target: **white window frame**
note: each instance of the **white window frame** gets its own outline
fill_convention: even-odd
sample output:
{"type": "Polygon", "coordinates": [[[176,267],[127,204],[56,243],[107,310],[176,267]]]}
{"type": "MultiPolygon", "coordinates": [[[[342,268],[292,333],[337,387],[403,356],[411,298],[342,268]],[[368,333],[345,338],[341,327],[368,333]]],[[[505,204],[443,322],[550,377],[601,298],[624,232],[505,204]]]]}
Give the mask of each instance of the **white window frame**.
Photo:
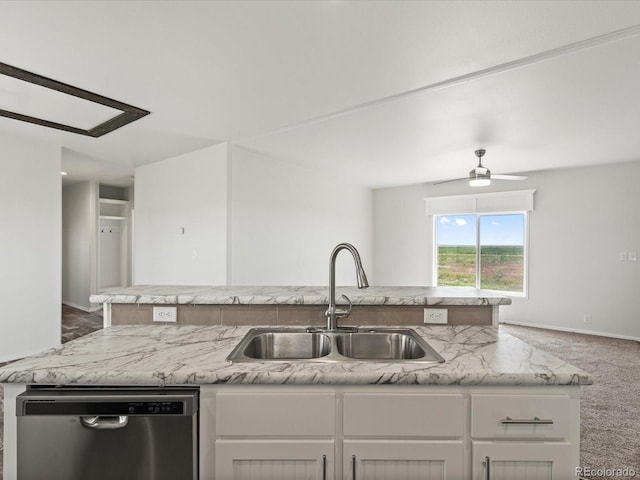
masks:
{"type": "Polygon", "coordinates": [[[529,270],[529,212],[534,210],[534,196],[535,190],[518,190],[520,191],[498,192],[441,197],[433,197],[425,198],[426,214],[432,217],[432,284],[437,286],[438,273],[437,225],[436,220],[437,216],[452,215],[476,215],[476,283],[475,288],[480,288],[480,238],[479,234],[480,224],[479,217],[487,215],[516,214],[524,214],[524,253],[523,292],[516,292],[497,290],[488,290],[498,293],[516,297],[528,298],[529,270]]]}

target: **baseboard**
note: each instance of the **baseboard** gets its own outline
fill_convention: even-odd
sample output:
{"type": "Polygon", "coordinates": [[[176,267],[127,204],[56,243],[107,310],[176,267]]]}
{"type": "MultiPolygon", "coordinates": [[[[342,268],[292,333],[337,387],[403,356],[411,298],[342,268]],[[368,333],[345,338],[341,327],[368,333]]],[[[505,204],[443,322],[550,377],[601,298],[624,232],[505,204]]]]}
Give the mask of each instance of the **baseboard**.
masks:
{"type": "Polygon", "coordinates": [[[70,302],[66,301],[62,301],[62,304],[65,305],[81,310],[88,313],[92,313],[101,310],[101,306],[95,307],[91,307],[87,309],[87,307],[70,302]]]}
{"type": "Polygon", "coordinates": [[[613,334],[606,332],[600,332],[589,330],[574,329],[570,328],[536,324],[508,321],[501,321],[498,323],[534,328],[551,330],[583,334],[606,337],[640,342],[640,337],[636,337],[613,334]]]}

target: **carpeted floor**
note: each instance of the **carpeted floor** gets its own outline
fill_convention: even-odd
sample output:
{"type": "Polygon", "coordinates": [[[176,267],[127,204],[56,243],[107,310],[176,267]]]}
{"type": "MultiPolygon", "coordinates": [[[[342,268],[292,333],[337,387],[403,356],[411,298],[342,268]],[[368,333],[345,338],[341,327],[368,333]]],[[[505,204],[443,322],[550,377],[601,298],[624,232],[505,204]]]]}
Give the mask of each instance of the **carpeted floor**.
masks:
{"type": "MultiPolygon", "coordinates": [[[[500,328],[508,333],[577,367],[592,374],[594,385],[582,387],[581,402],[581,467],[595,469],[630,467],[636,471],[636,478],[640,478],[640,342],[503,324],[500,328]]],[[[621,479],[634,478],[628,476],[598,476],[597,479],[621,479]]]]}
{"type": "MultiPolygon", "coordinates": [[[[593,385],[583,387],[581,398],[581,467],[595,469],[630,467],[637,472],[636,479],[640,477],[640,342],[502,324],[500,328],[512,335],[565,361],[590,373],[594,381],[593,385]]],[[[87,334],[102,327],[102,312],[88,313],[63,305],[62,334],[62,343],[87,334]]],[[[0,480],[2,479],[3,421],[3,392],[0,384],[0,480]]],[[[616,480],[632,478],[623,476],[597,476],[599,480],[616,480]]]]}

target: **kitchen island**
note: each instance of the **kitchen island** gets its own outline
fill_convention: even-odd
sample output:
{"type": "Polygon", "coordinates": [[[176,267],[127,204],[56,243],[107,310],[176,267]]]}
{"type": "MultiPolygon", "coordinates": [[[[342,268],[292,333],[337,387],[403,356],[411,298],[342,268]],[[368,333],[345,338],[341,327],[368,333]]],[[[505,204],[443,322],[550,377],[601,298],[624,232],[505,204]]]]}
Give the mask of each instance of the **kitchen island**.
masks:
{"type": "MultiPolygon", "coordinates": [[[[493,327],[461,326],[433,326],[414,328],[445,360],[444,364],[359,362],[320,363],[315,361],[230,363],[224,359],[247,332],[247,326],[138,326],[111,327],[0,369],[0,379],[5,385],[5,480],[15,478],[16,432],[15,397],[29,385],[94,386],[153,386],[161,388],[189,385],[200,386],[200,479],[227,478],[244,468],[267,468],[265,462],[277,462],[284,471],[304,465],[320,478],[349,478],[354,467],[359,478],[375,478],[375,471],[381,476],[382,463],[392,463],[399,472],[414,466],[447,475],[432,478],[481,478],[488,460],[495,476],[505,467],[546,472],[544,478],[571,479],[579,458],[579,406],[580,386],[592,383],[588,374],[493,327]]],[[[521,474],[517,478],[543,478],[541,473],[521,474]]]]}
{"type": "MultiPolygon", "coordinates": [[[[325,286],[165,286],[142,285],[138,286],[112,288],[91,296],[90,302],[103,305],[105,326],[153,323],[153,306],[175,306],[177,311],[177,323],[204,325],[249,325],[270,324],[289,325],[293,324],[312,325],[322,325],[326,322],[324,312],[329,300],[329,289],[325,286]]],[[[363,289],[352,287],[337,287],[337,296],[346,295],[354,306],[353,312],[347,321],[354,325],[420,325],[424,323],[425,313],[446,312],[443,323],[451,325],[498,325],[499,306],[511,305],[511,299],[498,293],[474,288],[452,287],[373,286],[363,289]]]]}

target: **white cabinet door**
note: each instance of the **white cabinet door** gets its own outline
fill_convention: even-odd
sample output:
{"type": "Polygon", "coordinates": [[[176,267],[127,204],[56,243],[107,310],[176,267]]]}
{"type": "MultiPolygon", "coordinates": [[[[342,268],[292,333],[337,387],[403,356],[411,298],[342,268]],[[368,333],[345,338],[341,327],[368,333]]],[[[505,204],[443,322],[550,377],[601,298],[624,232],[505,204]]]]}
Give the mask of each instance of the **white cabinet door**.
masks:
{"type": "Polygon", "coordinates": [[[299,440],[295,441],[267,440],[218,440],[216,444],[215,467],[215,480],[333,480],[335,467],[334,458],[334,442],[330,440],[299,440]]]}
{"type": "Polygon", "coordinates": [[[575,478],[575,466],[571,461],[571,445],[566,442],[483,442],[473,441],[473,480],[562,480],[575,478]]]}
{"type": "Polygon", "coordinates": [[[464,457],[462,441],[397,441],[385,440],[354,441],[344,440],[343,473],[344,480],[446,480],[459,480],[464,478],[464,457]]]}

